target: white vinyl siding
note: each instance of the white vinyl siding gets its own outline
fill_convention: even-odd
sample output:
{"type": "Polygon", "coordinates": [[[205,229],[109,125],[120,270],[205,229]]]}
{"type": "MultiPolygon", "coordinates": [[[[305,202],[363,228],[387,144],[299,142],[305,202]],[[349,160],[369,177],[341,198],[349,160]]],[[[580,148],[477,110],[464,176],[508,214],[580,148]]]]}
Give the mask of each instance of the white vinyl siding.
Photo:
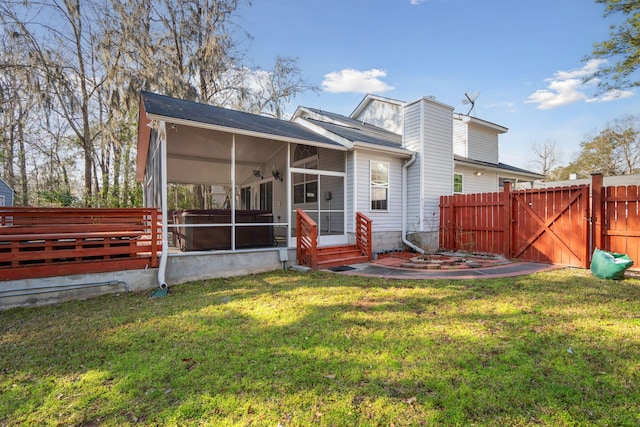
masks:
{"type": "Polygon", "coordinates": [[[453,154],[461,156],[468,157],[468,151],[467,140],[468,142],[467,126],[466,124],[458,120],[454,120],[453,127],[453,154]]]}
{"type": "Polygon", "coordinates": [[[402,107],[394,103],[386,102],[379,100],[372,100],[367,106],[365,110],[360,113],[355,119],[368,123],[398,134],[402,134],[402,107]]]}
{"type": "Polygon", "coordinates": [[[402,186],[401,179],[401,172],[403,163],[403,159],[393,158],[369,151],[363,150],[359,150],[355,153],[357,161],[356,179],[357,185],[357,199],[355,211],[363,213],[373,220],[373,232],[390,231],[401,231],[402,205],[401,190],[402,186]],[[378,210],[370,211],[370,174],[369,169],[371,160],[389,164],[389,191],[388,210],[384,211],[378,210]]]}
{"type": "Polygon", "coordinates": [[[498,163],[498,133],[494,130],[489,129],[473,124],[469,124],[468,129],[468,154],[467,158],[493,163],[498,163]]]}
{"type": "Polygon", "coordinates": [[[453,113],[452,108],[425,98],[421,101],[423,105],[423,111],[422,115],[424,167],[423,175],[424,185],[423,198],[423,231],[430,232],[437,232],[439,225],[439,196],[453,193],[453,174],[454,170],[452,141],[453,135],[453,113]]]}
{"type": "Polygon", "coordinates": [[[423,148],[421,142],[421,110],[420,103],[414,103],[407,106],[404,113],[404,127],[405,131],[404,138],[404,147],[417,153],[416,160],[407,170],[407,216],[406,221],[408,232],[416,232],[423,231],[422,224],[422,190],[421,179],[423,167],[422,165],[424,157],[422,153],[423,148]]]}
{"type": "Polygon", "coordinates": [[[477,170],[472,167],[455,167],[455,173],[459,173],[463,175],[463,193],[467,194],[493,192],[499,191],[498,184],[498,175],[494,172],[482,171],[481,175],[476,174],[477,170]]]}

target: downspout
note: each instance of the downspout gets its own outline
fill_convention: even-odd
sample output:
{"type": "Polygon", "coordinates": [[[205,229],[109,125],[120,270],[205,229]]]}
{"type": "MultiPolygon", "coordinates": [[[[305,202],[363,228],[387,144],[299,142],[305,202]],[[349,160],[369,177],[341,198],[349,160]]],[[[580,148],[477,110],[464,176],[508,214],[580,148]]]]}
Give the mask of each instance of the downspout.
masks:
{"type": "Polygon", "coordinates": [[[160,138],[161,154],[161,188],[162,242],[162,246],[160,262],[158,272],[158,283],[160,289],[166,289],[168,285],[165,280],[165,276],[168,252],[168,212],[167,189],[167,158],[166,133],[165,122],[162,120],[159,134],[160,138]]]}
{"type": "Polygon", "coordinates": [[[402,172],[402,183],[403,187],[402,198],[402,228],[401,232],[402,242],[406,245],[423,255],[426,253],[423,249],[417,246],[411,242],[406,238],[407,232],[407,214],[408,210],[407,205],[408,201],[407,192],[408,188],[407,179],[407,171],[410,166],[414,164],[417,158],[417,154],[413,153],[411,158],[403,165],[402,172]]]}

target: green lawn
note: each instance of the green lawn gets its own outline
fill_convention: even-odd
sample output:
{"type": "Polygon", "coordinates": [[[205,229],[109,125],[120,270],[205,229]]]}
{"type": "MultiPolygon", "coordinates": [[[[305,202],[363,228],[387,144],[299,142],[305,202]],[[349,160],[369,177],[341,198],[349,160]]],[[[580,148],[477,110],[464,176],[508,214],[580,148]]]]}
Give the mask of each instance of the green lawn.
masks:
{"type": "Polygon", "coordinates": [[[276,272],[253,276],[195,282],[173,287],[170,297],[149,299],[149,293],[113,295],[47,307],[0,312],[0,425],[139,425],[340,426],[467,425],[640,426],[640,279],[629,279],[618,282],[593,279],[589,271],[568,269],[515,278],[452,281],[386,280],[322,273],[276,272]]]}

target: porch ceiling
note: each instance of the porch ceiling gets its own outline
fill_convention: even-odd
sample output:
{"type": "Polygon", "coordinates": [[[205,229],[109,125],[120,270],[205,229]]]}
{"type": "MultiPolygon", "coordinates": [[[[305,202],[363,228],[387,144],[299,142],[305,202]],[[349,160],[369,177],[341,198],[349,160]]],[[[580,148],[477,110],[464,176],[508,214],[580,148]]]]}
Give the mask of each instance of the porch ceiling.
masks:
{"type": "MultiPolygon", "coordinates": [[[[233,138],[233,134],[225,132],[193,127],[180,124],[174,125],[168,124],[167,129],[167,178],[169,182],[179,183],[206,184],[230,184],[233,138]]],[[[279,141],[244,135],[235,135],[236,145],[235,160],[236,170],[236,180],[242,182],[253,174],[253,169],[259,169],[269,161],[279,150],[284,149],[286,143],[279,141]]]]}

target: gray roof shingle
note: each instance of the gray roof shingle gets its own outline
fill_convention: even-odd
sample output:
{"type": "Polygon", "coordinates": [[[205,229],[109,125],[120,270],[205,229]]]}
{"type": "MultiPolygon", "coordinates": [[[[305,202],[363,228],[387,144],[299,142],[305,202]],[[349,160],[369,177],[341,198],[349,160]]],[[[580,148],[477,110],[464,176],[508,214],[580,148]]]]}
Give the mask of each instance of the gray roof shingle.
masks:
{"type": "Polygon", "coordinates": [[[296,123],[277,119],[190,101],[182,100],[166,96],[143,91],[141,95],[145,110],[148,114],[189,121],[243,131],[273,136],[319,143],[342,147],[340,144],[311,131],[296,123]]]}
{"type": "Polygon", "coordinates": [[[402,148],[402,136],[379,127],[356,120],[339,114],[322,111],[311,108],[306,108],[309,110],[326,117],[341,124],[306,118],[312,123],[339,136],[354,142],[361,142],[397,148],[402,148]]]}

